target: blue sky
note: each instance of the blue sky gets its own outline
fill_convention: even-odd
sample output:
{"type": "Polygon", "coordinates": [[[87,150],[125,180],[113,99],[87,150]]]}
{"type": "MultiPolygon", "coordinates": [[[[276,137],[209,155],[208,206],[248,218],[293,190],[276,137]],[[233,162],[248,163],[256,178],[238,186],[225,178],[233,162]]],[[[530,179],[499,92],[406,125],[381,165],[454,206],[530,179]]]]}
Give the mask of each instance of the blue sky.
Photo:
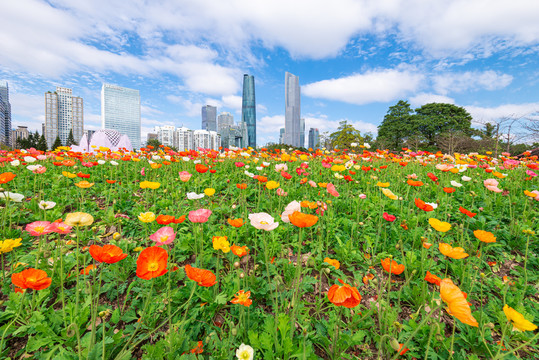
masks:
{"type": "Polygon", "coordinates": [[[335,0],[331,1],[307,0],[190,0],[132,1],[110,0],[11,0],[0,2],[0,78],[9,81],[13,126],[24,125],[39,131],[44,118],[44,93],[58,86],[72,87],[74,94],[84,98],[85,128],[96,129],[100,127],[100,90],[103,82],[139,89],[141,94],[143,141],[155,125],[167,124],[200,129],[201,105],[210,104],[233,114],[236,121],[241,119],[242,74],[247,73],[255,76],[257,108],[257,137],[259,145],[278,140],[279,128],[284,126],[284,77],[286,70],[299,76],[302,94],[301,114],[306,120],[306,128],[317,127],[321,132],[334,131],[341,120],[348,120],[363,132],[375,133],[389,107],[401,99],[408,100],[414,108],[430,102],[446,102],[465,107],[477,123],[497,120],[504,117],[526,117],[539,112],[539,0],[335,0]]]}

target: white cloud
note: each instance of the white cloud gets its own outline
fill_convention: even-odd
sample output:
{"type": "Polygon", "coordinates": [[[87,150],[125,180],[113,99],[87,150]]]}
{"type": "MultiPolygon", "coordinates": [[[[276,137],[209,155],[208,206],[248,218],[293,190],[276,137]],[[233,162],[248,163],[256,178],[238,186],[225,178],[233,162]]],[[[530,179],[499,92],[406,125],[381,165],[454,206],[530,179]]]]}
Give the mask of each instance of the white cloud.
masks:
{"type": "Polygon", "coordinates": [[[45,103],[45,95],[33,95],[14,92],[10,92],[10,101],[12,109],[12,127],[21,126],[27,126],[30,131],[35,131],[42,132],[42,125],[45,121],[44,111],[45,103]],[[19,119],[24,119],[24,121],[20,121],[19,119]]]}
{"type": "Polygon", "coordinates": [[[424,79],[423,75],[419,73],[407,70],[389,69],[382,69],[369,71],[363,74],[357,74],[336,79],[324,80],[302,86],[302,93],[307,96],[312,97],[345,102],[360,105],[375,102],[387,102],[404,97],[411,92],[415,92],[421,85],[424,79]]]}
{"type": "Polygon", "coordinates": [[[284,128],[285,124],[285,115],[275,115],[273,116],[265,116],[261,118],[257,119],[256,129],[257,133],[268,133],[279,134],[280,128],[284,128]]]}
{"type": "Polygon", "coordinates": [[[484,72],[476,71],[470,71],[458,73],[447,73],[439,75],[435,75],[433,78],[433,87],[435,91],[446,96],[449,93],[454,93],[463,92],[469,90],[478,90],[482,89],[489,90],[496,90],[501,89],[509,85],[513,81],[513,76],[489,70],[484,72]]]}
{"type": "Polygon", "coordinates": [[[221,106],[225,107],[226,108],[234,110],[237,112],[239,111],[241,115],[242,103],[242,98],[241,96],[233,95],[226,95],[228,96],[223,96],[221,100],[222,100],[221,106]]]}
{"type": "Polygon", "coordinates": [[[465,106],[466,110],[471,114],[475,123],[495,122],[495,121],[505,117],[514,118],[525,118],[532,114],[539,112],[539,101],[534,103],[512,104],[506,104],[494,107],[465,106]]]}
{"type": "Polygon", "coordinates": [[[419,107],[426,104],[433,103],[442,103],[455,104],[455,99],[445,96],[436,94],[426,93],[420,93],[410,98],[410,103],[412,107],[419,107]]]}

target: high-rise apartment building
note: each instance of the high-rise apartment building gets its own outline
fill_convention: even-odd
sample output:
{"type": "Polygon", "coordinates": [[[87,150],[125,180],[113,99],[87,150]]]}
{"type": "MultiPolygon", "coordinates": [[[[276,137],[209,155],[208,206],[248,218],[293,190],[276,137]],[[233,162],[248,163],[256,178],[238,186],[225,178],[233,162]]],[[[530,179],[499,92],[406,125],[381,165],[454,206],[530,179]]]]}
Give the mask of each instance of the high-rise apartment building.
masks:
{"type": "Polygon", "coordinates": [[[141,146],[141,120],[140,97],[139,90],[131,89],[109,84],[103,84],[101,94],[101,110],[102,128],[115,130],[122,134],[127,135],[134,149],[139,149],[141,146]]]}
{"type": "Polygon", "coordinates": [[[318,128],[311,128],[309,129],[308,142],[308,148],[315,149],[319,148],[320,147],[319,140],[319,132],[318,128]]]}
{"type": "Polygon", "coordinates": [[[254,76],[252,75],[244,74],[243,83],[242,106],[242,122],[245,122],[247,126],[248,139],[247,144],[248,147],[256,148],[256,106],[255,91],[254,76]]]}
{"type": "Polygon", "coordinates": [[[78,145],[83,135],[84,124],[83,117],[83,98],[73,96],[72,89],[61,87],[56,87],[56,91],[52,92],[49,91],[45,93],[45,137],[48,147],[51,148],[58,137],[63,145],[66,145],[70,132],[72,131],[75,142],[78,145]]]}
{"type": "Polygon", "coordinates": [[[201,111],[202,119],[202,130],[213,131],[217,132],[217,117],[216,112],[217,108],[213,106],[209,105],[204,105],[206,106],[203,106],[201,111]]]}
{"type": "Polygon", "coordinates": [[[295,147],[305,146],[300,144],[301,139],[300,138],[300,94],[299,77],[287,72],[285,74],[285,126],[284,143],[295,147]]]}
{"type": "Polygon", "coordinates": [[[198,150],[200,148],[205,149],[209,149],[218,150],[221,145],[221,139],[217,132],[213,131],[199,130],[195,130],[193,133],[193,141],[195,150],[198,150]]]}
{"type": "Polygon", "coordinates": [[[174,142],[174,137],[175,127],[170,125],[166,125],[162,126],[158,126],[154,128],[154,133],[157,133],[157,138],[160,143],[165,146],[171,147],[175,147],[174,142]]]}
{"type": "Polygon", "coordinates": [[[194,150],[193,130],[191,130],[185,127],[180,127],[175,130],[174,145],[179,151],[185,151],[194,150]]]}
{"type": "Polygon", "coordinates": [[[17,142],[21,140],[27,139],[29,136],[29,132],[27,127],[25,126],[18,126],[18,128],[11,131],[11,146],[13,149],[18,148],[17,142]]]}
{"type": "Polygon", "coordinates": [[[227,127],[235,125],[234,124],[234,119],[233,115],[228,112],[222,112],[218,117],[218,129],[219,133],[223,129],[227,127]]]}
{"type": "Polygon", "coordinates": [[[12,145],[10,140],[12,127],[11,114],[11,105],[9,101],[9,87],[7,81],[0,81],[0,144],[8,146],[12,145]]]}

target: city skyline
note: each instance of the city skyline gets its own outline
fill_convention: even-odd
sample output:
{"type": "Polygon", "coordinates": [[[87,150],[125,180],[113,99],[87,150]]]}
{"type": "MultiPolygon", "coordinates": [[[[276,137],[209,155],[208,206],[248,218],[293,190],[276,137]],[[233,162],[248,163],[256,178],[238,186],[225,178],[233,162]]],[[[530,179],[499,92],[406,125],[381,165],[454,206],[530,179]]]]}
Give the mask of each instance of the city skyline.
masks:
{"type": "Polygon", "coordinates": [[[266,2],[256,7],[244,0],[216,5],[208,0],[193,2],[164,0],[156,4],[142,3],[136,6],[115,1],[18,0],[1,2],[0,7],[2,50],[0,54],[0,80],[8,80],[12,113],[12,128],[27,125],[30,131],[40,130],[44,120],[43,93],[58,86],[69,87],[84,100],[84,122],[87,129],[100,129],[100,90],[103,82],[141,90],[141,134],[143,138],[157,125],[200,127],[200,108],[207,103],[240,119],[242,108],[242,75],[249,74],[256,78],[257,145],[278,141],[279,131],[285,124],[283,74],[287,71],[301,77],[302,92],[301,107],[306,129],[318,128],[321,133],[335,131],[340,121],[347,120],[363,133],[376,131],[388,109],[400,100],[408,100],[413,109],[432,101],[452,103],[466,108],[478,123],[508,116],[526,116],[539,108],[539,24],[534,15],[539,12],[539,1],[517,0],[512,2],[471,0],[467,1],[431,2],[428,7],[421,1],[368,2],[363,0],[309,1],[297,0],[292,7],[282,1],[266,2]]]}

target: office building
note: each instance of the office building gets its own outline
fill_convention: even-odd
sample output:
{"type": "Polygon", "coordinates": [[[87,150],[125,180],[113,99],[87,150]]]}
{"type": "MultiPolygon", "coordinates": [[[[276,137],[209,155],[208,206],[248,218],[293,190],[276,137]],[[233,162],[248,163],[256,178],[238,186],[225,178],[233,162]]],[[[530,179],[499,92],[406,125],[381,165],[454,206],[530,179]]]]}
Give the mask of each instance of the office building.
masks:
{"type": "Polygon", "coordinates": [[[201,111],[202,119],[202,130],[212,131],[216,132],[217,130],[217,121],[216,112],[217,108],[213,106],[209,105],[204,105],[206,106],[203,106],[201,111]]]}
{"type": "Polygon", "coordinates": [[[279,143],[280,144],[284,144],[284,140],[285,130],[284,128],[280,128],[279,143]]]}
{"type": "Polygon", "coordinates": [[[248,137],[247,146],[249,147],[256,148],[256,108],[255,91],[254,76],[252,75],[244,74],[243,83],[242,106],[242,119],[241,121],[246,123],[247,129],[248,137]]]}
{"type": "Polygon", "coordinates": [[[225,127],[219,134],[221,137],[221,145],[224,149],[228,149],[232,147],[236,147],[241,148],[247,147],[248,137],[248,130],[246,122],[240,122],[239,124],[231,126],[225,127]]]}
{"type": "Polygon", "coordinates": [[[72,89],[61,87],[56,87],[56,91],[53,92],[49,91],[45,93],[45,137],[48,148],[52,147],[57,137],[61,140],[62,145],[66,145],[71,131],[75,142],[78,145],[83,135],[84,124],[83,117],[83,99],[72,95],[72,89]]]}
{"type": "Polygon", "coordinates": [[[305,147],[305,120],[304,118],[300,118],[300,147],[305,147]]]}
{"type": "Polygon", "coordinates": [[[0,81],[0,144],[8,146],[12,145],[10,140],[12,128],[11,111],[11,105],[9,99],[9,87],[7,81],[0,81]]]}
{"type": "Polygon", "coordinates": [[[218,117],[218,130],[219,132],[223,129],[229,126],[233,126],[234,124],[234,119],[233,115],[227,112],[222,112],[218,117]]]}
{"type": "Polygon", "coordinates": [[[157,138],[160,144],[170,147],[175,147],[174,143],[174,139],[175,127],[170,125],[166,125],[162,126],[158,126],[154,128],[154,133],[158,134],[157,135],[157,138]]]}
{"type": "Polygon", "coordinates": [[[204,149],[208,149],[219,150],[220,145],[221,147],[220,136],[215,131],[195,130],[193,133],[193,140],[194,150],[204,149]]]}
{"type": "Polygon", "coordinates": [[[27,127],[25,126],[18,126],[17,129],[11,131],[11,147],[14,149],[19,147],[17,144],[18,141],[26,139],[29,137],[29,132],[27,127]]]}
{"type": "Polygon", "coordinates": [[[296,147],[304,146],[300,144],[300,94],[299,77],[287,72],[286,71],[285,78],[285,126],[284,143],[296,147]]]}
{"type": "Polygon", "coordinates": [[[319,130],[316,128],[311,128],[309,129],[308,142],[308,148],[315,149],[319,148],[320,147],[319,140],[319,130]]]}
{"type": "Polygon", "coordinates": [[[139,90],[131,89],[109,84],[103,84],[101,94],[101,111],[102,129],[110,129],[118,131],[121,134],[127,135],[134,150],[141,148],[141,120],[140,97],[139,90]]]}

